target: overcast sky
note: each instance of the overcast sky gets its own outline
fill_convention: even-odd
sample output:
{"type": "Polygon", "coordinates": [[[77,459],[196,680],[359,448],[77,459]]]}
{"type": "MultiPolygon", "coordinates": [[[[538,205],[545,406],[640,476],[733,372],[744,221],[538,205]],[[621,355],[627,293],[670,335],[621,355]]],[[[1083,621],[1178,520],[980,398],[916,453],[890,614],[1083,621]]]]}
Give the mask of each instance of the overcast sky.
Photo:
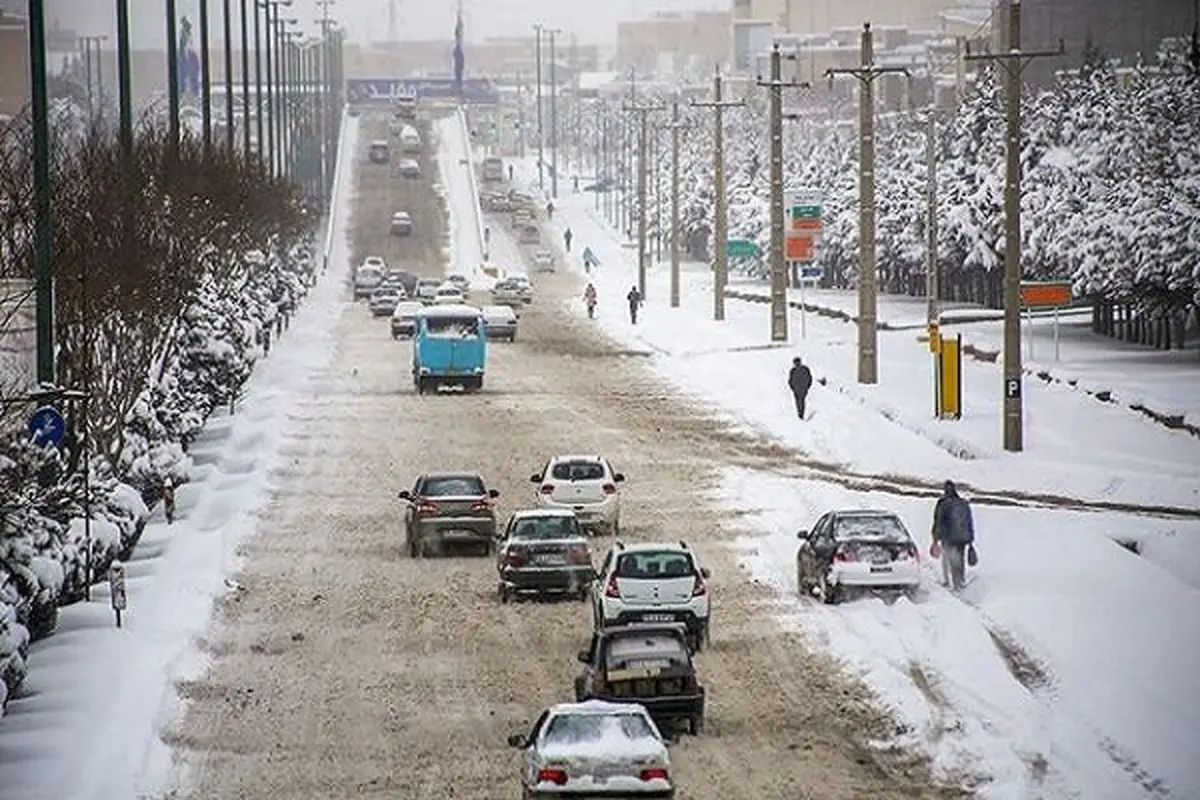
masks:
{"type": "MultiPolygon", "coordinates": [[[[467,42],[493,36],[525,35],[535,22],[577,33],[582,41],[614,42],[618,20],[650,16],[659,11],[730,8],[730,0],[463,0],[467,42]]],[[[396,0],[401,39],[452,38],[456,0],[396,0]]],[[[115,27],[113,0],[45,0],[48,24],[74,28],[81,35],[114,35],[115,27]]],[[[387,38],[389,0],[335,0],[328,13],[345,24],[354,40],[362,42],[387,38]]],[[[163,48],[165,40],[164,0],[129,0],[135,48],[163,48]]],[[[295,0],[292,9],[284,11],[314,32],[321,12],[317,0],[295,0]]],[[[221,35],[221,14],[225,0],[209,0],[213,39],[221,35]]],[[[177,0],[178,13],[196,19],[198,0],[177,0]]],[[[241,0],[230,0],[234,18],[238,19],[241,0]]]]}

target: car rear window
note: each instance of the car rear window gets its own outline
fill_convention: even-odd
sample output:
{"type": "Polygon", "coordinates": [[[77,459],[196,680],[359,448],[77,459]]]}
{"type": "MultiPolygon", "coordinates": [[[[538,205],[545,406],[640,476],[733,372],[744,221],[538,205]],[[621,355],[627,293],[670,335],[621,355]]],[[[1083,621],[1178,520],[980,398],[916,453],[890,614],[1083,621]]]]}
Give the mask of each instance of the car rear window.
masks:
{"type": "Polygon", "coordinates": [[[835,517],[834,538],[841,540],[860,540],[894,542],[909,542],[910,537],[906,530],[896,517],[888,515],[870,516],[859,516],[835,517]]]}
{"type": "Polygon", "coordinates": [[[604,480],[605,472],[603,465],[593,461],[566,461],[557,463],[552,468],[551,474],[553,478],[559,480],[579,481],[586,480],[604,480]]]}
{"type": "Polygon", "coordinates": [[[605,664],[609,669],[657,666],[667,666],[672,663],[687,662],[687,645],[682,639],[674,636],[651,633],[637,636],[629,635],[615,637],[609,640],[605,657],[605,664]]]}
{"type": "Polygon", "coordinates": [[[562,745],[568,745],[610,742],[615,739],[636,740],[656,737],[654,732],[644,715],[629,713],[601,714],[568,714],[556,714],[549,721],[544,734],[544,742],[562,745]]]}
{"type": "Polygon", "coordinates": [[[465,496],[476,497],[483,496],[486,492],[482,479],[476,476],[446,476],[427,478],[422,485],[421,495],[434,497],[441,496],[465,496]]]}
{"type": "Polygon", "coordinates": [[[620,555],[617,562],[616,574],[618,578],[645,579],[678,578],[694,576],[695,571],[692,559],[688,554],[675,551],[644,551],[646,552],[626,553],[620,555]]]}
{"type": "Polygon", "coordinates": [[[578,522],[574,517],[554,516],[552,517],[538,517],[521,519],[515,522],[512,535],[518,539],[536,539],[541,540],[582,537],[578,522]]]}

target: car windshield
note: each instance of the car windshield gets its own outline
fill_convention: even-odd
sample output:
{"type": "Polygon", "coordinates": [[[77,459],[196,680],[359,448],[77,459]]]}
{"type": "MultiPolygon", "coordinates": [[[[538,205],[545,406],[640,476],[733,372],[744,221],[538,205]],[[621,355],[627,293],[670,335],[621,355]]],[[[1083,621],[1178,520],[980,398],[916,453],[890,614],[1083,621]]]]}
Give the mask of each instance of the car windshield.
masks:
{"type": "Polygon", "coordinates": [[[373,294],[373,296],[378,298],[391,297],[396,297],[400,294],[397,288],[390,286],[386,286],[376,290],[373,294]]]}
{"type": "Polygon", "coordinates": [[[430,316],[426,318],[426,327],[428,335],[439,338],[470,338],[479,336],[479,320],[474,318],[449,316],[445,317],[430,316]]]}
{"type": "Polygon", "coordinates": [[[675,551],[645,551],[643,552],[623,553],[618,558],[616,574],[619,578],[642,579],[681,578],[694,576],[695,572],[692,558],[686,553],[675,551]]]}
{"type": "Polygon", "coordinates": [[[460,496],[465,497],[480,497],[486,494],[482,479],[477,476],[439,476],[426,478],[420,492],[423,496],[434,497],[460,496]]]}
{"type": "Polygon", "coordinates": [[[653,729],[643,715],[631,713],[595,714],[578,714],[567,713],[554,715],[549,721],[544,731],[544,743],[559,745],[597,745],[617,741],[632,741],[656,738],[653,729]]]}
{"type": "Polygon", "coordinates": [[[834,526],[834,538],[840,540],[876,541],[906,543],[910,541],[910,536],[897,518],[891,515],[882,514],[878,515],[856,515],[837,517],[834,526]]]}
{"type": "Polygon", "coordinates": [[[603,480],[605,476],[605,469],[600,463],[593,461],[565,461],[554,464],[551,473],[553,478],[557,480],[574,481],[597,480],[603,480]]]}
{"type": "Polygon", "coordinates": [[[609,669],[669,666],[673,663],[687,663],[687,644],[682,638],[664,633],[649,633],[640,635],[618,635],[609,640],[605,657],[605,664],[609,669]]]}
{"type": "Polygon", "coordinates": [[[484,313],[487,319],[491,321],[498,322],[511,321],[515,319],[515,313],[510,309],[506,307],[499,307],[501,308],[486,309],[484,313]]]}
{"type": "Polygon", "coordinates": [[[545,516],[519,519],[514,523],[511,536],[516,539],[543,540],[574,538],[582,536],[578,522],[573,516],[545,516]]]}
{"type": "Polygon", "coordinates": [[[397,307],[395,312],[397,316],[412,317],[424,310],[424,306],[419,303],[400,303],[397,307]]]}

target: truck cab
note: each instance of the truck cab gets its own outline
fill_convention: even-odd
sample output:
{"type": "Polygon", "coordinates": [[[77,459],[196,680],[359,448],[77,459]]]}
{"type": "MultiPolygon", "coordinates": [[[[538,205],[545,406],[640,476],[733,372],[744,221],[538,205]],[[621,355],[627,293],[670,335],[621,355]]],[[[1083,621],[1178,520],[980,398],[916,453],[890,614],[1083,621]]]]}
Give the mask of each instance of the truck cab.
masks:
{"type": "Polygon", "coordinates": [[[418,394],[432,393],[445,386],[458,386],[468,393],[479,391],[483,387],[487,348],[487,337],[485,321],[481,309],[465,305],[428,306],[414,320],[412,378],[418,394]]]}

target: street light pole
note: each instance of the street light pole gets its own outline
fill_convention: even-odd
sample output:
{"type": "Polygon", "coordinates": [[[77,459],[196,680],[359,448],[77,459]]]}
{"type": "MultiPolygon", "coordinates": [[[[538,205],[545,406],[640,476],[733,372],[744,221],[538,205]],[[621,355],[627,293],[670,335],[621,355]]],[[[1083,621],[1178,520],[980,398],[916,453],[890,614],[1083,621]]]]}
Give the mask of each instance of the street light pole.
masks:
{"type": "Polygon", "coordinates": [[[675,96],[672,106],[671,139],[671,199],[670,282],[669,293],[670,307],[677,308],[680,304],[680,181],[679,167],[680,147],[680,130],[681,126],[679,97],[675,96]]]}
{"type": "Polygon", "coordinates": [[[253,17],[255,91],[255,126],[257,142],[256,147],[256,157],[260,166],[264,165],[264,152],[263,85],[262,81],[263,65],[263,55],[261,39],[260,6],[259,0],[254,0],[252,9],[253,17]]]}
{"type": "Polygon", "coordinates": [[[177,33],[176,0],[166,0],[167,53],[168,65],[168,109],[169,150],[173,159],[178,155],[180,132],[180,104],[179,67],[177,33]]]}
{"type": "Polygon", "coordinates": [[[240,0],[241,33],[242,107],[243,156],[249,161],[252,153],[250,117],[251,108],[249,75],[250,71],[249,54],[249,32],[247,0],[240,0]]]}
{"type": "Polygon", "coordinates": [[[37,376],[39,383],[53,385],[55,380],[53,276],[53,230],[51,194],[50,137],[46,67],[45,13],[43,0],[28,0],[29,65],[31,76],[31,112],[33,143],[33,161],[35,204],[35,276],[37,376]]]}
{"type": "Polygon", "coordinates": [[[551,184],[551,196],[557,199],[558,177],[558,136],[556,63],[555,36],[563,31],[556,29],[550,29],[543,32],[549,35],[550,77],[550,110],[551,184]]]}
{"type": "Polygon", "coordinates": [[[82,36],[79,39],[79,44],[84,57],[85,71],[86,89],[89,117],[94,119],[95,111],[95,104],[93,92],[92,73],[91,65],[92,61],[91,56],[91,41],[92,37],[82,36]]]}
{"type": "Polygon", "coordinates": [[[647,157],[649,133],[648,126],[648,115],[653,112],[665,110],[666,106],[639,105],[632,103],[626,106],[624,110],[635,112],[639,117],[637,194],[638,198],[638,227],[637,240],[638,262],[638,290],[642,298],[646,298],[647,258],[647,230],[648,216],[646,207],[647,201],[647,157]]]}
{"type": "Polygon", "coordinates": [[[542,25],[534,25],[535,33],[535,58],[536,80],[535,100],[536,104],[537,148],[537,166],[539,190],[544,191],[544,153],[543,130],[542,91],[542,72],[541,45],[542,25]]]}
{"type": "Polygon", "coordinates": [[[225,136],[227,148],[232,155],[235,147],[234,112],[235,114],[233,71],[233,42],[231,0],[223,0],[224,66],[225,102],[225,136]]]}
{"type": "Polygon", "coordinates": [[[209,29],[209,0],[199,0],[199,18],[201,49],[201,78],[203,142],[206,154],[211,151],[212,143],[212,110],[209,29]]]}

